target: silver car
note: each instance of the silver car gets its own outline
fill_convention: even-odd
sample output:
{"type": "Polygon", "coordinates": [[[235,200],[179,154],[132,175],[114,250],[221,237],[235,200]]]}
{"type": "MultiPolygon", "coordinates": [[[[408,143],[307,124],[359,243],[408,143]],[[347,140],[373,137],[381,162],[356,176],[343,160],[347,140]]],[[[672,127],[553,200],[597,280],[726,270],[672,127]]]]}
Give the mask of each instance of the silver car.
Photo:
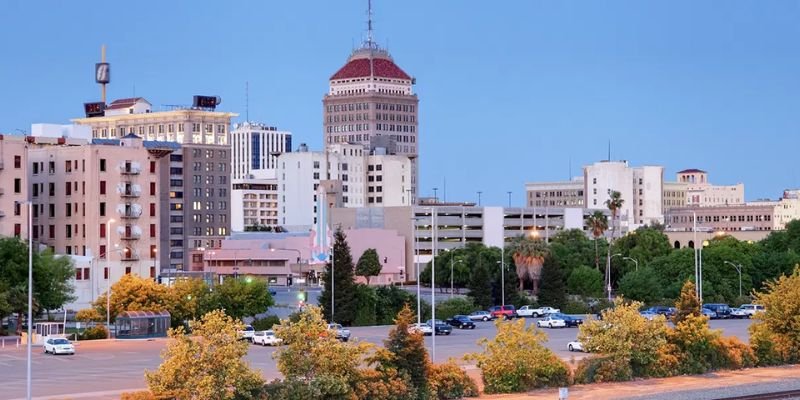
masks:
{"type": "Polygon", "coordinates": [[[75,348],[73,344],[67,339],[63,338],[48,338],[45,342],[43,347],[45,354],[51,354],[55,355],[60,354],[68,354],[72,355],[75,354],[75,348]]]}

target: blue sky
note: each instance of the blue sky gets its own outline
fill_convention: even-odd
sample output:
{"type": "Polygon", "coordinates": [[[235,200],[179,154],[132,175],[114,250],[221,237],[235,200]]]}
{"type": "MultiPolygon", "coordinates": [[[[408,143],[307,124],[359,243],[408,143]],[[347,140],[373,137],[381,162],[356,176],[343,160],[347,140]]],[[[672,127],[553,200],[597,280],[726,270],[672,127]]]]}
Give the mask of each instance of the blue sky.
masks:
{"type": "MultiPolygon", "coordinates": [[[[408,73],[416,77],[420,104],[421,189],[424,196],[437,186],[441,197],[446,178],[448,200],[475,200],[480,189],[484,204],[507,204],[507,191],[512,191],[514,204],[522,204],[525,182],[564,179],[580,171],[580,166],[606,157],[608,140],[612,142],[612,158],[629,160],[632,165],[664,164],[669,180],[683,167],[709,170],[712,183],[746,183],[746,198],[778,197],[784,188],[800,186],[800,112],[800,3],[793,1],[486,1],[374,0],[376,38],[408,73]]],[[[155,106],[190,103],[192,94],[221,95],[223,110],[245,114],[245,81],[250,85],[250,119],[265,122],[293,132],[295,145],[304,142],[319,150],[322,140],[322,100],[329,78],[346,60],[352,47],[365,37],[366,1],[185,1],[87,2],[5,0],[0,8],[0,132],[12,132],[36,122],[64,122],[82,114],[82,102],[99,99],[99,90],[93,82],[93,67],[105,42],[113,74],[108,97],[146,96],[155,106]]]]}

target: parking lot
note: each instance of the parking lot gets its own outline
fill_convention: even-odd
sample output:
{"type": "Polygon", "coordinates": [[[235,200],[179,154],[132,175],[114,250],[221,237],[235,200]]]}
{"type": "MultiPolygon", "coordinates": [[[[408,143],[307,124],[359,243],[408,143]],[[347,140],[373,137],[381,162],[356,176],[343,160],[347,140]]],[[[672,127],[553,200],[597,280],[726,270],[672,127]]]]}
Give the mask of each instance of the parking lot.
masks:
{"type": "MultiPolygon", "coordinates": [[[[118,398],[120,390],[132,390],[145,387],[144,370],[154,370],[160,363],[160,353],[165,347],[166,339],[148,341],[97,341],[77,343],[77,354],[57,356],[43,355],[41,347],[35,347],[33,357],[33,396],[51,399],[72,398],[95,399],[118,398]],[[83,396],[64,396],[70,394],[91,393],[83,396]]],[[[478,322],[475,330],[463,330],[455,329],[450,336],[436,336],[436,361],[440,362],[452,357],[460,360],[465,353],[478,351],[477,340],[483,337],[494,337],[495,328],[492,322],[478,322]]],[[[0,367],[2,371],[3,390],[0,395],[1,399],[16,399],[25,397],[25,366],[26,360],[24,347],[8,346],[0,351],[0,367]]],[[[575,340],[578,330],[574,328],[545,329],[549,339],[546,345],[567,361],[584,357],[584,353],[570,353],[566,348],[568,342],[575,340]]],[[[267,380],[279,377],[272,355],[276,348],[251,345],[247,360],[254,368],[261,370],[267,380]]],[[[744,341],[748,340],[747,328],[750,320],[711,320],[711,328],[721,328],[725,336],[735,336],[744,341]]],[[[352,338],[380,345],[386,337],[391,326],[351,328],[352,338]]],[[[425,340],[430,352],[433,338],[426,336],[425,340]]],[[[527,323],[533,323],[534,319],[529,319],[527,323]]]]}

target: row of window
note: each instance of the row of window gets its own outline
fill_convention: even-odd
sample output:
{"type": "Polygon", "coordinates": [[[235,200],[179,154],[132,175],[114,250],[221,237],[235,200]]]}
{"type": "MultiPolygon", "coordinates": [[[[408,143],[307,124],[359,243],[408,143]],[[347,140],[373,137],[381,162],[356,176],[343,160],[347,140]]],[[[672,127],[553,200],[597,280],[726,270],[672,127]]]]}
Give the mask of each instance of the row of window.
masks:
{"type": "MultiPolygon", "coordinates": [[[[142,126],[135,127],[131,126],[127,127],[122,125],[116,127],[110,128],[110,136],[115,137],[119,131],[121,137],[127,134],[137,134],[144,137],[145,131],[145,127],[148,134],[152,134],[175,133],[177,128],[177,132],[184,132],[184,123],[176,124],[165,124],[142,126]]],[[[104,137],[108,136],[109,131],[108,128],[97,128],[92,130],[94,138],[101,134],[104,137]]],[[[216,124],[216,133],[221,134],[226,133],[226,125],[222,124],[216,124]]],[[[201,132],[203,126],[199,123],[192,123],[192,132],[201,132]]],[[[214,133],[214,124],[205,124],[205,133],[214,133]]]]}
{"type": "MultiPolygon", "coordinates": [[[[194,197],[214,197],[214,188],[205,188],[205,189],[197,187],[193,189],[193,193],[194,197]]],[[[218,188],[217,191],[219,197],[227,197],[227,188],[218,188]]]]}
{"type": "MultiPolygon", "coordinates": [[[[766,214],[768,215],[734,215],[726,216],[715,215],[697,216],[697,223],[726,222],[768,222],[772,221],[772,215],[766,214]]],[[[686,215],[684,216],[672,216],[672,223],[694,223],[694,218],[690,215],[686,215]]]]}
{"type": "MultiPolygon", "coordinates": [[[[192,210],[214,210],[215,201],[205,201],[205,203],[198,201],[194,201],[192,204],[192,210]]],[[[227,210],[227,201],[219,201],[217,209],[222,211],[227,210]]]]}
{"type": "Polygon", "coordinates": [[[198,223],[202,223],[205,219],[205,223],[214,223],[216,219],[220,223],[227,223],[227,214],[220,214],[215,217],[215,214],[193,214],[192,217],[193,222],[198,223]]]}
{"type": "MultiPolygon", "coordinates": [[[[203,180],[201,175],[193,175],[193,184],[202,184],[203,180]]],[[[209,175],[205,177],[205,184],[210,185],[214,184],[215,180],[214,176],[209,175]]],[[[227,184],[228,176],[218,176],[218,184],[224,185],[227,184]]]]}
{"type": "Polygon", "coordinates": [[[329,105],[327,107],[327,112],[354,111],[369,110],[369,103],[351,103],[347,104],[343,104],[329,105]]]}
{"type": "MultiPolygon", "coordinates": [[[[192,155],[195,159],[201,157],[205,154],[205,158],[212,159],[214,158],[214,154],[215,150],[209,149],[204,149],[192,148],[192,155]]],[[[227,150],[217,150],[218,157],[221,159],[227,159],[227,150]]]]}
{"type": "MultiPolygon", "coordinates": [[[[214,162],[205,162],[205,169],[202,162],[193,162],[193,171],[201,171],[205,170],[207,172],[214,172],[214,162]]],[[[218,163],[218,168],[216,169],[220,172],[225,172],[227,168],[227,163],[218,163]]]]}

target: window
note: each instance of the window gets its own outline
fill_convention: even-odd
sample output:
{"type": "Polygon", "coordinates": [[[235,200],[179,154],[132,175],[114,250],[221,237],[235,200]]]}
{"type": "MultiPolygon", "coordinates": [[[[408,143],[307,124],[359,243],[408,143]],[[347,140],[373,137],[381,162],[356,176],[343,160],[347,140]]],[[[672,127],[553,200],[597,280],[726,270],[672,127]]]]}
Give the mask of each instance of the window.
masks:
{"type": "Polygon", "coordinates": [[[106,224],[102,223],[101,223],[99,227],[100,234],[100,238],[105,238],[106,236],[106,224]]]}
{"type": "Polygon", "coordinates": [[[150,237],[152,238],[156,237],[156,224],[150,224],[150,237]]]}
{"type": "Polygon", "coordinates": [[[49,217],[51,218],[55,218],[55,204],[52,204],[52,203],[48,205],[49,207],[49,217]]]}
{"type": "Polygon", "coordinates": [[[149,207],[150,209],[150,216],[152,217],[156,216],[156,204],[154,203],[150,203],[149,207]]]}
{"type": "Polygon", "coordinates": [[[49,225],[49,237],[50,239],[54,239],[55,237],[55,225],[49,225]]]}
{"type": "Polygon", "coordinates": [[[106,159],[101,158],[100,160],[100,164],[99,166],[100,172],[106,172],[106,159]]]}
{"type": "Polygon", "coordinates": [[[14,193],[21,193],[21,187],[22,181],[21,183],[21,178],[15,178],[14,181],[14,193]]]}
{"type": "Polygon", "coordinates": [[[156,194],[156,183],[154,182],[150,182],[150,194],[151,196],[155,196],[156,194]]]}
{"type": "Polygon", "coordinates": [[[105,195],[106,193],[106,181],[100,181],[100,195],[105,195]]]}
{"type": "Polygon", "coordinates": [[[16,169],[20,169],[22,161],[21,160],[21,156],[17,155],[15,155],[14,158],[14,168],[16,169]]]}
{"type": "Polygon", "coordinates": [[[154,161],[150,161],[150,173],[156,173],[156,162],[154,161]]]}

